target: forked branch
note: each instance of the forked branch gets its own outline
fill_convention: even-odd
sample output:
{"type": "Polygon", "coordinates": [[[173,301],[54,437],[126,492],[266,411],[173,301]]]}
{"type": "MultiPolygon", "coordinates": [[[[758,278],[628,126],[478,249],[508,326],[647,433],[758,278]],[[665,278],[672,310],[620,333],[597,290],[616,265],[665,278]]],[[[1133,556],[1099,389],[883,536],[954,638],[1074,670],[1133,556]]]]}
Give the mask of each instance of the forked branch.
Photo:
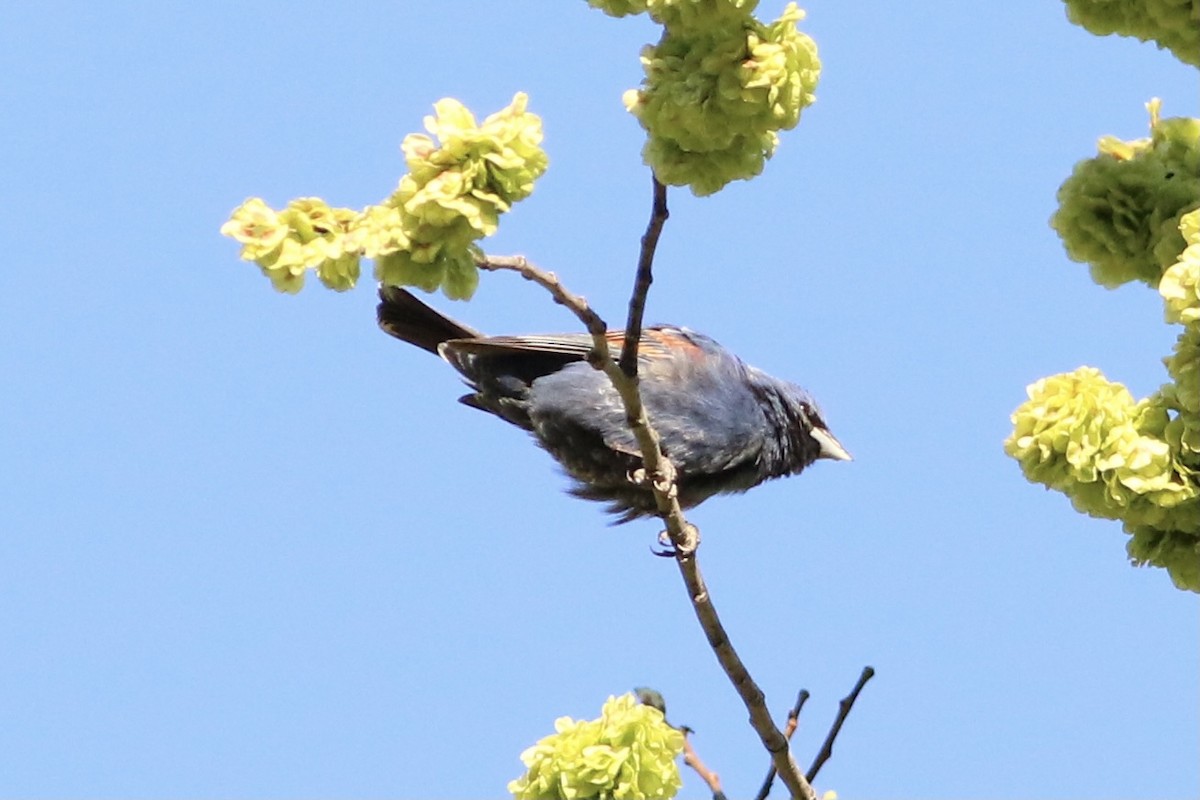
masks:
{"type": "Polygon", "coordinates": [[[641,451],[643,464],[660,516],[664,520],[674,554],[698,620],[718,660],[748,710],[752,724],[793,798],[815,800],[815,793],[791,755],[787,740],[772,720],[762,690],[755,684],[733,647],[713,605],[694,555],[700,539],[698,530],[686,521],[676,495],[674,468],[663,454],[658,437],[647,417],[638,386],[636,362],[646,296],[651,284],[654,253],[663,226],[667,218],[666,188],[655,179],[653,209],[642,243],[638,271],[629,305],[630,313],[619,364],[608,345],[606,322],[588,306],[585,299],[568,291],[554,274],[542,270],[521,256],[501,257],[482,255],[476,262],[481,269],[513,271],[547,289],[556,301],[572,311],[588,330],[593,340],[592,366],[603,370],[622,399],[627,419],[641,451]]]}

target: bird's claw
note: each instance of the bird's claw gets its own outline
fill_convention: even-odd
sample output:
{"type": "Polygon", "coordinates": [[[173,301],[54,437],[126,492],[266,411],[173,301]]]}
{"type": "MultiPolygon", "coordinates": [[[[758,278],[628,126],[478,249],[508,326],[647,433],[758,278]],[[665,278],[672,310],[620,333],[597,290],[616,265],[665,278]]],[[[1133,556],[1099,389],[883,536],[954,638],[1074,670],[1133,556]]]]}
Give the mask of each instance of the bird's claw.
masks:
{"type": "Polygon", "coordinates": [[[661,548],[656,550],[652,545],[651,552],[657,556],[667,558],[687,558],[694,554],[700,542],[699,530],[688,522],[683,532],[683,543],[678,545],[673,541],[668,530],[664,530],[659,533],[657,541],[661,548]]]}
{"type": "Polygon", "coordinates": [[[654,482],[654,488],[659,492],[673,499],[677,496],[677,489],[676,480],[677,474],[674,466],[669,460],[664,458],[660,461],[658,469],[653,476],[654,482]]]}
{"type": "Polygon", "coordinates": [[[627,478],[630,483],[643,488],[649,484],[658,492],[665,495],[671,499],[675,499],[678,494],[678,488],[676,482],[676,470],[670,461],[664,459],[660,464],[660,468],[651,477],[643,466],[627,472],[627,478]]]}
{"type": "Polygon", "coordinates": [[[668,530],[661,530],[657,538],[658,550],[652,545],[650,549],[653,555],[665,558],[675,558],[678,552],[672,541],[668,530]]]}

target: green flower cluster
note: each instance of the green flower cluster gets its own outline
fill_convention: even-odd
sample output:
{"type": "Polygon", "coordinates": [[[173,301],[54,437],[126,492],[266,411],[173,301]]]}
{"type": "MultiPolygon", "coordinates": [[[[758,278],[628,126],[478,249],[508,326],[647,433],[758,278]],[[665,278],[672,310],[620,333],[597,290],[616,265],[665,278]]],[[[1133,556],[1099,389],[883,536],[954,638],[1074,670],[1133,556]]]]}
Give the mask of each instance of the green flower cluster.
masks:
{"type": "Polygon", "coordinates": [[[1172,355],[1164,359],[1164,363],[1173,382],[1161,387],[1158,394],[1164,407],[1170,412],[1168,421],[1162,426],[1162,434],[1183,463],[1200,473],[1200,323],[1192,323],[1185,326],[1178,338],[1172,355]]]}
{"type": "Polygon", "coordinates": [[[1183,216],[1179,227],[1187,246],[1179,256],[1178,262],[1168,268],[1159,282],[1158,289],[1165,302],[1167,321],[1172,323],[1193,324],[1200,322],[1200,209],[1183,216]]]}
{"type": "Polygon", "coordinates": [[[1089,263],[1092,277],[1099,284],[1110,288],[1137,279],[1156,287],[1165,269],[1174,262],[1185,245],[1179,231],[1181,216],[1200,206],[1200,119],[1186,118],[1159,119],[1159,101],[1153,100],[1147,105],[1151,115],[1151,138],[1125,142],[1110,136],[1099,140],[1099,156],[1078,162],[1071,176],[1061,185],[1057,196],[1059,207],[1050,222],[1059,235],[1071,260],[1089,263]]]}
{"type": "Polygon", "coordinates": [[[590,5],[613,17],[620,17],[647,12],[655,22],[675,29],[688,28],[698,30],[732,22],[741,22],[753,13],[758,4],[758,0],[587,0],[590,5]]]}
{"type": "Polygon", "coordinates": [[[1126,530],[1135,536],[1127,548],[1133,560],[1166,568],[1178,587],[1200,592],[1200,473],[1196,470],[1197,415],[1183,413],[1175,392],[1163,391],[1137,403],[1123,385],[1109,382],[1098,370],[1084,366],[1074,372],[1041,379],[1027,388],[1029,399],[1012,413],[1013,433],[1004,443],[1006,453],[1018,461],[1027,479],[1065,493],[1078,511],[1097,517],[1123,520],[1126,530]],[[1145,546],[1151,536],[1156,543],[1172,542],[1154,549],[1145,546]]]}
{"type": "Polygon", "coordinates": [[[794,128],[803,109],[812,103],[821,67],[814,41],[795,27],[805,14],[791,2],[779,19],[767,25],[752,16],[758,0],[647,0],[643,4],[589,0],[611,14],[631,13],[642,6],[665,28],[658,44],[644,48],[641,57],[645,77],[641,89],[627,91],[624,102],[649,135],[642,155],[662,183],[689,186],[696,195],[710,195],[732,181],[758,175],[778,145],[778,131],[794,128]]]}
{"type": "Polygon", "coordinates": [[[569,799],[642,800],[674,797],[682,785],[675,759],[683,750],[684,738],[682,733],[666,724],[660,711],[639,703],[632,693],[607,699],[599,719],[588,721],[575,721],[566,716],[555,721],[556,733],[544,738],[520,755],[527,768],[526,774],[508,784],[508,790],[519,800],[569,799]]]}
{"type": "Polygon", "coordinates": [[[1128,555],[1136,564],[1149,564],[1166,568],[1177,588],[1200,592],[1200,537],[1181,531],[1163,530],[1155,527],[1126,524],[1125,529],[1132,537],[1127,546],[1128,555]]]}
{"type": "Polygon", "coordinates": [[[375,279],[390,285],[412,285],[431,291],[440,288],[450,299],[470,298],[478,283],[476,240],[496,232],[499,215],[532,192],[534,181],[547,169],[547,156],[540,146],[542,131],[540,118],[526,111],[527,97],[519,92],[510,105],[479,124],[458,100],[444,99],[435,104],[436,116],[425,117],[425,127],[431,136],[416,133],[405,138],[402,147],[409,170],[388,200],[360,211],[330,207],[318,198],[297,199],[277,213],[258,198],[249,199],[235,210],[220,232],[242,243],[241,258],[255,262],[279,291],[299,292],[309,269],[328,287],[340,291],[353,287],[359,276],[359,258],[375,259],[375,279]]]}
{"type": "Polygon", "coordinates": [[[1050,220],[1072,260],[1089,263],[1093,280],[1109,288],[1137,279],[1156,287],[1164,270],[1173,262],[1184,245],[1179,233],[1180,217],[1200,204],[1200,120],[1189,118],[1157,119],[1157,102],[1151,102],[1152,138],[1126,142],[1107,136],[1099,141],[1099,156],[1079,162],[1058,191],[1059,208],[1050,220]]]}
{"type": "Polygon", "coordinates": [[[621,17],[642,13],[647,10],[647,0],[588,0],[589,5],[599,9],[610,16],[621,17]]]}
{"type": "Polygon", "coordinates": [[[306,273],[313,269],[327,287],[340,292],[352,287],[360,276],[358,255],[347,247],[347,240],[358,223],[358,213],[350,209],[330,207],[318,198],[303,198],[291,201],[284,210],[276,212],[257,197],[244,202],[219,231],[242,244],[241,257],[256,263],[278,291],[295,293],[302,289],[306,273]]]}
{"type": "Polygon", "coordinates": [[[1188,0],[1064,0],[1069,20],[1096,35],[1116,34],[1134,37],[1142,41],[1153,40],[1160,49],[1166,48],[1185,63],[1200,67],[1200,20],[1195,3],[1188,0]]]}

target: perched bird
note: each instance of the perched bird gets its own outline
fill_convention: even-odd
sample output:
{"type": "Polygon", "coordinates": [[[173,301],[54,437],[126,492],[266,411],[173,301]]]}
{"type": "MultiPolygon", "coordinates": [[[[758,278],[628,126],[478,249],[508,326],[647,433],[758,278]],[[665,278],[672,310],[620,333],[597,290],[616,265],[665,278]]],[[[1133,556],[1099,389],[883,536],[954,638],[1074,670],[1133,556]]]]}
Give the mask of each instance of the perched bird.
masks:
{"type": "MultiPolygon", "coordinates": [[[[586,362],[593,345],[590,334],[582,333],[490,337],[446,317],[401,288],[381,287],[377,322],[386,333],[440,356],[461,373],[471,390],[459,401],[495,415],[530,432],[576,482],[570,493],[582,498],[605,502],[621,523],[657,513],[652,490],[643,475],[640,450],[625,417],[623,405],[607,376],[586,362]]],[[[653,325],[644,329],[639,345],[639,378],[643,403],[663,450],[676,469],[677,496],[682,507],[691,508],[715,494],[741,492],[772,478],[797,474],[817,459],[850,460],[849,454],[828,429],[811,395],[744,363],[710,338],[686,328],[653,325]]],[[[607,335],[612,348],[620,349],[624,335],[614,331],[607,335]]]]}

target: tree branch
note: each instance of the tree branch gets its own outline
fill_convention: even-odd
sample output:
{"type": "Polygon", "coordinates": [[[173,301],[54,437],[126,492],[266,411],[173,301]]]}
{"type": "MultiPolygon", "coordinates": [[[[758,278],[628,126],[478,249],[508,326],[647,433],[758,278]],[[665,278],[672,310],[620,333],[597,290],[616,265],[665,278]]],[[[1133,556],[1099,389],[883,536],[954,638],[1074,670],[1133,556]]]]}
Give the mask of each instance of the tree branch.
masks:
{"type": "Polygon", "coordinates": [[[498,257],[485,255],[476,260],[479,268],[491,271],[513,271],[546,289],[556,301],[572,311],[587,328],[593,339],[593,365],[606,373],[624,403],[633,433],[637,439],[659,511],[675,549],[676,560],[688,590],[696,615],[717,658],[750,713],[750,720],[793,797],[815,800],[815,794],[790,753],[787,741],[771,719],[763,693],[753,681],[731,644],[714,608],[694,557],[699,538],[698,530],[686,521],[674,491],[674,470],[662,453],[657,434],[650,427],[635,379],[629,377],[613,359],[606,335],[607,325],[587,304],[585,299],[568,291],[553,273],[542,270],[521,256],[498,257]]]}
{"type": "MultiPolygon", "coordinates": [[[[788,715],[788,720],[784,732],[784,736],[789,742],[798,727],[799,716],[804,705],[810,697],[808,690],[802,689],[798,694],[796,702],[788,715]]],[[[776,768],[772,763],[756,797],[755,800],[764,800],[769,794],[777,774],[776,768]]]]}
{"type": "Polygon", "coordinates": [[[804,705],[810,697],[810,693],[806,689],[802,689],[798,694],[796,703],[788,714],[788,721],[784,732],[784,736],[790,740],[792,736],[798,727],[799,716],[804,705]]]}
{"type": "Polygon", "coordinates": [[[489,271],[515,271],[524,278],[545,288],[552,296],[555,302],[568,308],[585,326],[588,332],[592,335],[594,348],[604,355],[608,355],[608,345],[606,337],[607,325],[588,305],[586,299],[569,291],[559,280],[555,273],[542,270],[522,256],[493,256],[485,254],[476,258],[476,265],[481,269],[489,271]]]}
{"type": "Polygon", "coordinates": [[[833,744],[840,731],[842,726],[859,694],[867,682],[874,676],[875,672],[871,666],[865,666],[856,684],[848,696],[839,701],[839,712],[821,748],[809,769],[806,776],[807,781],[811,783],[825,762],[831,757],[833,744]]]}
{"type": "Polygon", "coordinates": [[[653,280],[652,267],[658,241],[665,223],[669,217],[667,202],[667,189],[652,173],[653,189],[653,199],[651,217],[642,239],[637,271],[633,290],[631,294],[623,347],[619,363],[622,370],[627,376],[636,377],[638,369],[637,356],[643,323],[643,318],[646,298],[653,280]]]}
{"type": "MultiPolygon", "coordinates": [[[[699,531],[685,519],[676,495],[675,469],[662,452],[658,435],[651,426],[641,399],[635,369],[628,373],[613,359],[606,336],[607,326],[582,298],[566,290],[554,275],[538,268],[521,256],[497,257],[482,255],[477,260],[478,267],[487,270],[512,270],[547,289],[557,302],[571,310],[588,329],[593,341],[592,366],[603,370],[622,399],[628,422],[639,446],[646,476],[673,547],[675,557],[698,619],[718,660],[749,712],[751,723],[771,757],[779,774],[794,798],[816,800],[816,795],[792,756],[786,739],[776,726],[766,706],[764,694],[754,682],[732,646],[713,605],[695,558],[699,540],[699,531]]],[[[630,325],[639,335],[625,340],[625,348],[640,338],[640,317],[652,276],[651,269],[655,247],[666,216],[665,187],[654,180],[654,209],[644,237],[635,291],[630,303],[630,325]]],[[[636,345],[631,356],[636,361],[636,345]]]]}
{"type": "Polygon", "coordinates": [[[715,800],[726,800],[720,781],[719,775],[708,768],[700,759],[696,753],[685,730],[684,749],[684,763],[695,771],[708,786],[715,800]]]}
{"type": "Polygon", "coordinates": [[[771,757],[777,772],[793,797],[814,800],[816,796],[809,781],[805,779],[791,753],[787,740],[775,724],[766,706],[764,694],[751,677],[731,644],[708,594],[693,553],[686,555],[678,551],[677,561],[693,604],[694,610],[717,658],[750,714],[750,722],[771,757]]]}

